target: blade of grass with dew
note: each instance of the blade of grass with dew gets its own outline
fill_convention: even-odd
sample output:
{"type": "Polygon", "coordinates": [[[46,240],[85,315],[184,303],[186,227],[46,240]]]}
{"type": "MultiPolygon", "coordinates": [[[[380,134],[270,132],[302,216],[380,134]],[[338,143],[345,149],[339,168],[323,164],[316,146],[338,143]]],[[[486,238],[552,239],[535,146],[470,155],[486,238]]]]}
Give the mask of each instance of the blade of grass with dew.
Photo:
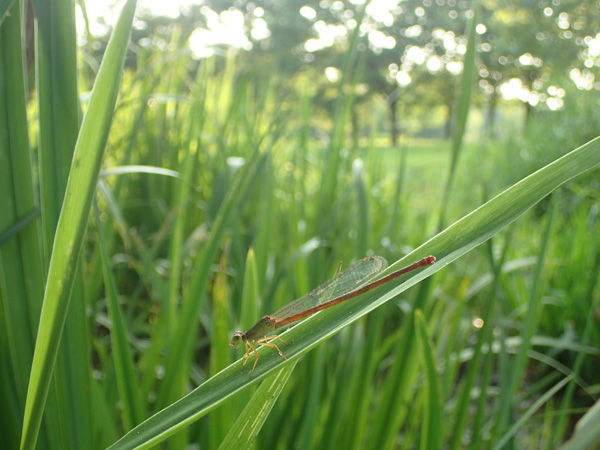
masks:
{"type": "Polygon", "coordinates": [[[515,220],[555,189],[573,178],[600,165],[600,138],[596,138],[551,163],[515,184],[443,231],[400,260],[395,264],[404,265],[428,254],[436,255],[438,262],[418,273],[412,273],[403,278],[404,282],[394,287],[386,285],[363,296],[312,316],[281,335],[292,344],[286,352],[288,360],[284,361],[277,353],[268,351],[273,349],[260,349],[261,361],[251,377],[248,368],[243,368],[239,360],[211,378],[189,394],[157,413],[120,439],[110,449],[148,448],[189,425],[242,389],[259,381],[282,364],[289,364],[343,328],[468,252],[485,241],[515,220]]]}
{"type": "Polygon", "coordinates": [[[66,316],[78,257],[81,248],[105,146],[109,131],[132,24],[136,4],[134,0],[129,0],[123,8],[108,45],[92,94],[89,107],[83,121],[75,149],[72,166],[67,185],[65,199],[59,219],[49,269],[48,279],[45,292],[28,390],[21,444],[21,450],[33,449],[35,445],[66,316]]]}
{"type": "Polygon", "coordinates": [[[418,309],[415,313],[415,327],[420,354],[421,361],[424,368],[426,380],[424,384],[425,392],[425,401],[423,407],[423,424],[421,430],[421,436],[420,449],[436,450],[442,448],[443,430],[443,407],[441,403],[442,397],[440,380],[436,365],[436,357],[425,323],[423,312],[418,309]]]}
{"type": "Polygon", "coordinates": [[[217,450],[237,450],[250,449],[268,416],[273,406],[279,397],[289,378],[295,367],[298,360],[287,366],[283,367],[276,373],[263,381],[242,412],[217,450]]]}

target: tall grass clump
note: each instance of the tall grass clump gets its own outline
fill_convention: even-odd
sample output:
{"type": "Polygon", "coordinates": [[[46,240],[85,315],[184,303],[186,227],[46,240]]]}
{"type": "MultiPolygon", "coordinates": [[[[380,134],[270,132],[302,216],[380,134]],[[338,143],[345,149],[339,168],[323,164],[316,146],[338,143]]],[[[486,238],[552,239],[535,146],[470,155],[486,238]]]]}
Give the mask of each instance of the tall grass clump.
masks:
{"type": "Polygon", "coordinates": [[[78,89],[73,11],[65,0],[56,10],[34,1],[38,25],[35,86],[29,93],[21,52],[14,43],[21,42],[21,3],[14,3],[0,27],[1,66],[2,210],[0,217],[0,394],[3,404],[0,428],[9,448],[147,448],[157,444],[171,448],[299,448],[555,448],[581,448],[598,438],[597,415],[597,326],[599,249],[593,237],[597,235],[599,139],[591,137],[584,142],[545,142],[555,157],[535,162],[519,178],[500,183],[491,176],[495,164],[507,155],[504,143],[464,144],[463,134],[470,111],[476,53],[471,29],[453,141],[418,151],[408,145],[400,156],[395,149],[351,146],[350,118],[361,65],[357,33],[352,38],[332,110],[326,111],[314,96],[314,74],[308,70],[284,81],[241,53],[195,61],[186,53],[139,47],[125,59],[135,4],[127,1],[97,73],[88,80],[88,68],[81,70],[78,89]],[[384,255],[396,268],[433,253],[438,263],[308,319],[283,332],[286,360],[264,347],[254,374],[228,344],[234,329],[248,329],[254,322],[333,276],[337,267],[372,253],[384,255]],[[327,113],[327,125],[316,119],[327,113]]]}

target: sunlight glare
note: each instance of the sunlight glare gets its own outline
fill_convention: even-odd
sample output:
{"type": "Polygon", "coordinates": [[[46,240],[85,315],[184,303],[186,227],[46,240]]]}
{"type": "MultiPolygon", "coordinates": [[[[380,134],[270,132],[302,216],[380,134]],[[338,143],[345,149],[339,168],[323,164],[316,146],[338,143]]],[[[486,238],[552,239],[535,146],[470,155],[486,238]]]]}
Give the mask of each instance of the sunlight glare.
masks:
{"type": "Polygon", "coordinates": [[[405,86],[409,85],[411,81],[411,78],[407,71],[401,70],[402,71],[398,71],[395,77],[398,84],[399,85],[404,87],[405,86]]]}

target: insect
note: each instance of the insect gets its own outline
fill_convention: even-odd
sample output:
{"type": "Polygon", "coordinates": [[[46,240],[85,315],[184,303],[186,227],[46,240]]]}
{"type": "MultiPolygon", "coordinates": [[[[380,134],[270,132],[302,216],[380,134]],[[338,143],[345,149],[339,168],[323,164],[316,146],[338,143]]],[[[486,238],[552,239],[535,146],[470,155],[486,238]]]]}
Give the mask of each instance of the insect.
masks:
{"type": "Polygon", "coordinates": [[[291,302],[271,315],[264,316],[246,332],[236,331],[231,339],[230,346],[238,348],[238,341],[244,342],[246,351],[243,366],[248,361],[251,351],[257,356],[251,372],[254,371],[259,358],[255,345],[260,345],[275,348],[283,358],[287,359],[283,353],[274,341],[278,340],[286,345],[289,345],[277,335],[273,334],[269,336],[274,330],[295,322],[318,312],[344,302],[378,287],[412,270],[433,264],[437,259],[433,256],[428,256],[408,266],[375,281],[369,283],[375,276],[386,268],[388,264],[384,257],[373,256],[363,258],[307,294],[291,302]]]}

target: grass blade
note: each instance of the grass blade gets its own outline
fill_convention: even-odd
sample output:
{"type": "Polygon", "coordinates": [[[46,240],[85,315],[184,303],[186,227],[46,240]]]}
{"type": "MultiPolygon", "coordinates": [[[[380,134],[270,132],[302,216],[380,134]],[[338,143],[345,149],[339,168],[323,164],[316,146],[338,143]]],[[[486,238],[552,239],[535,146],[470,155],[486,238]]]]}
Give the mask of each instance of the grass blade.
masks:
{"type": "Polygon", "coordinates": [[[83,122],[76,146],[62,210],[60,215],[50,263],[48,277],[40,321],[27,396],[21,445],[21,449],[33,449],[35,445],[65,320],[72,288],[78,256],[81,248],[106,142],[108,136],[132,24],[136,4],[134,0],[129,0],[124,6],[106,51],[92,94],[89,107],[83,122]]]}
{"type": "Polygon", "coordinates": [[[143,419],[144,415],[142,405],[139,394],[140,390],[136,378],[132,355],[129,349],[129,343],[125,321],[118,300],[117,284],[111,269],[108,253],[108,246],[103,224],[98,209],[95,207],[95,221],[98,227],[99,243],[101,251],[102,268],[104,276],[106,296],[111,325],[111,341],[113,349],[117,385],[123,410],[124,429],[129,430],[143,419]]]}
{"type": "Polygon", "coordinates": [[[438,228],[441,230],[445,225],[446,210],[448,205],[462,145],[471,103],[475,70],[476,52],[476,27],[478,23],[477,14],[477,1],[473,7],[473,17],[469,20],[468,27],[468,36],[467,49],[463,66],[464,67],[461,79],[461,87],[455,119],[455,126],[452,143],[451,160],[449,171],[441,207],[438,228]]]}
{"type": "Polygon", "coordinates": [[[279,397],[296,365],[297,360],[292,364],[288,365],[280,369],[276,374],[265,380],[257,390],[240,415],[221,444],[218,448],[220,450],[235,450],[250,449],[269,414],[273,406],[279,397]]]}
{"type": "Polygon", "coordinates": [[[527,410],[513,425],[507,433],[499,440],[496,443],[492,450],[500,450],[516,433],[523,425],[544,403],[550,399],[565,386],[568,382],[572,380],[572,376],[568,376],[556,384],[533,403],[527,410]]]}
{"type": "Polygon", "coordinates": [[[560,448],[560,450],[586,450],[596,448],[600,445],[600,400],[593,407],[589,409],[583,417],[579,421],[576,426],[574,435],[567,443],[560,448]]]}
{"type": "Polygon", "coordinates": [[[421,439],[420,448],[423,450],[427,449],[436,450],[442,447],[443,430],[442,421],[443,407],[441,403],[442,396],[440,380],[436,365],[436,358],[434,353],[429,335],[427,331],[423,314],[419,309],[415,313],[415,327],[421,355],[422,363],[425,369],[426,380],[425,385],[426,392],[425,397],[425,403],[423,406],[423,426],[421,430],[421,439]]]}

